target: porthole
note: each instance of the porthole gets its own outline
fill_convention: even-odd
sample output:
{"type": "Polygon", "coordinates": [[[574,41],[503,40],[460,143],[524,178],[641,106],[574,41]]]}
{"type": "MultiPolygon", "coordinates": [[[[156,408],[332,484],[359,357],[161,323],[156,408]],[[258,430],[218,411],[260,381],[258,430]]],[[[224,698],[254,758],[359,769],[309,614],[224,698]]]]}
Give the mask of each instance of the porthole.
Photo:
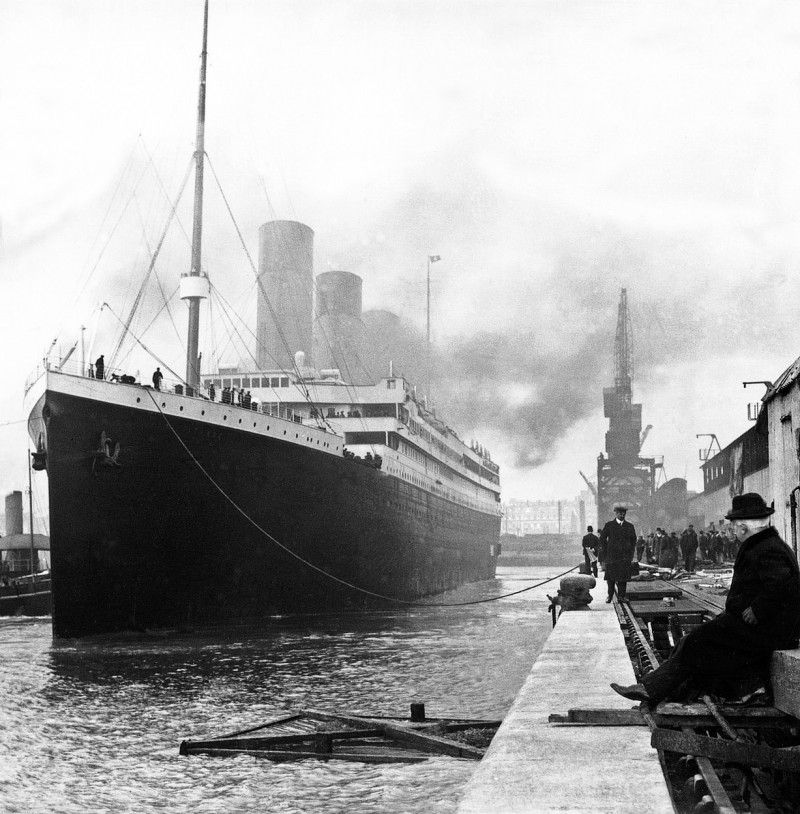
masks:
{"type": "Polygon", "coordinates": [[[256,422],[253,422],[253,427],[255,428],[257,426],[256,422]]]}
{"type": "Polygon", "coordinates": [[[238,423],[241,424],[242,424],[242,419],[240,418],[238,423]]]}
{"type": "Polygon", "coordinates": [[[223,417],[224,422],[225,421],[227,421],[227,417],[229,416],[225,415],[223,417]]]}
{"type": "Polygon", "coordinates": [[[140,403],[141,399],[140,397],[137,397],[136,402],[139,403],[140,403]]]}
{"type": "Polygon", "coordinates": [[[202,410],[201,412],[201,416],[202,414],[204,417],[205,413],[205,410],[202,410]]]}
{"type": "Polygon", "coordinates": [[[184,406],[182,404],[179,408],[180,411],[183,411],[184,410],[184,406]]]}
{"type": "Polygon", "coordinates": [[[166,403],[164,402],[162,402],[162,405],[161,405],[163,409],[166,405],[166,403]]]}

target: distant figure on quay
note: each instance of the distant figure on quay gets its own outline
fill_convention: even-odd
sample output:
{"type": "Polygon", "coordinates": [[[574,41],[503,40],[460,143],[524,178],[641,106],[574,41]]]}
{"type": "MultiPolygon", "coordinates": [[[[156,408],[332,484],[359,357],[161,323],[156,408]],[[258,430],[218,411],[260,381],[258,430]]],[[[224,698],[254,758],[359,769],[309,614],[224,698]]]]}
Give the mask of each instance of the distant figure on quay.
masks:
{"type": "Polygon", "coordinates": [[[104,356],[102,353],[97,359],[95,363],[95,378],[100,379],[104,379],[104,356]]]}
{"type": "Polygon", "coordinates": [[[163,378],[163,374],[160,370],[160,367],[157,367],[152,376],[152,380],[154,389],[159,390],[161,386],[161,382],[163,378]]]}
{"type": "Polygon", "coordinates": [[[610,687],[625,698],[654,705],[662,701],[686,697],[690,693],[712,693],[735,698],[737,682],[756,672],[765,673],[773,650],[797,648],[800,635],[800,572],[794,554],[770,524],[769,517],[774,511],[757,492],[733,497],[732,507],[726,516],[734,525],[736,536],[741,544],[724,610],[719,616],[701,625],[681,639],[673,654],[655,670],[642,676],[641,683],[625,686],[612,683],[610,687]]]}
{"type": "Polygon", "coordinates": [[[615,519],[606,523],[601,532],[599,540],[599,555],[601,563],[605,570],[605,579],[608,584],[608,594],[606,602],[611,602],[616,591],[619,600],[624,600],[626,596],[627,584],[632,575],[632,562],[635,557],[637,538],[635,527],[625,519],[627,511],[626,507],[619,505],[614,507],[615,519]]]}
{"type": "Polygon", "coordinates": [[[590,573],[597,577],[598,575],[598,568],[597,563],[598,559],[597,552],[599,541],[598,537],[593,532],[593,526],[587,526],[587,533],[582,540],[582,544],[585,561],[586,573],[590,573]]]}

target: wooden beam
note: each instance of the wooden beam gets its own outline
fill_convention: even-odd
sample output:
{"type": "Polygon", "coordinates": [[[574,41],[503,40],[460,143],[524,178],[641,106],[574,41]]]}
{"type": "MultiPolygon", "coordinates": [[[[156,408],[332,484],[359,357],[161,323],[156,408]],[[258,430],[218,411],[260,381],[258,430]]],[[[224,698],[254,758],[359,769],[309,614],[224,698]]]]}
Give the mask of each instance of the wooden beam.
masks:
{"type": "Polygon", "coordinates": [[[626,709],[569,709],[566,715],[552,714],[547,718],[550,723],[561,724],[585,724],[599,726],[642,726],[647,725],[638,708],[626,709]]]}
{"type": "Polygon", "coordinates": [[[485,749],[471,746],[460,742],[404,727],[388,724],[382,728],[387,736],[421,750],[463,758],[482,759],[485,753],[485,749]]]}
{"type": "Polygon", "coordinates": [[[677,731],[659,727],[652,732],[651,741],[653,748],[685,754],[691,754],[754,766],[759,766],[795,772],[800,771],[800,752],[778,749],[763,745],[738,742],[677,731]]]}
{"type": "Polygon", "coordinates": [[[337,752],[323,754],[311,751],[250,750],[246,749],[218,749],[208,748],[202,750],[202,754],[217,756],[248,755],[264,758],[277,762],[291,761],[312,758],[320,760],[338,760],[371,763],[418,763],[428,760],[428,755],[410,753],[398,754],[398,749],[391,753],[383,749],[372,752],[359,752],[355,753],[337,752]]]}
{"type": "MultiPolygon", "coordinates": [[[[601,708],[587,709],[577,708],[568,710],[564,713],[551,713],[548,718],[550,723],[562,725],[628,726],[646,725],[639,708],[623,709],[607,709],[601,708]]],[[[789,728],[797,726],[797,720],[771,707],[745,707],[723,706],[718,708],[729,724],[735,728],[789,728]]],[[[719,726],[718,721],[704,704],[691,704],[663,703],[649,711],[656,725],[672,727],[683,726],[719,726]]]]}
{"type": "Polygon", "coordinates": [[[206,748],[229,749],[233,748],[248,749],[265,749],[272,745],[280,745],[313,741],[318,734],[328,735],[337,740],[347,740],[361,738],[371,738],[380,737],[384,734],[382,729],[378,728],[366,729],[330,731],[322,733],[311,732],[244,738],[217,738],[198,741],[184,741],[180,747],[187,753],[206,748]]]}
{"type": "Polygon", "coordinates": [[[304,710],[307,715],[324,720],[342,721],[358,726],[370,725],[381,729],[385,735],[401,742],[407,743],[425,751],[448,755],[456,757],[469,758],[481,760],[486,750],[449,739],[432,735],[427,733],[417,725],[412,726],[399,723],[391,723],[385,720],[364,717],[333,714],[311,709],[304,710]]]}

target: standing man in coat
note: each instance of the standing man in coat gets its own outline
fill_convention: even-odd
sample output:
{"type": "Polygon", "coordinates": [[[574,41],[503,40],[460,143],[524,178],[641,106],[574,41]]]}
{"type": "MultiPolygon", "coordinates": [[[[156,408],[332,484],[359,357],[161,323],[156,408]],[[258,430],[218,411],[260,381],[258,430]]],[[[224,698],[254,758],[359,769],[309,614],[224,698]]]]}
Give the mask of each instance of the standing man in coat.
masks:
{"type": "Polygon", "coordinates": [[[625,520],[627,508],[623,506],[615,506],[615,518],[604,525],[599,538],[599,554],[601,562],[605,564],[605,579],[608,584],[607,604],[612,601],[616,587],[618,598],[623,601],[626,597],[627,581],[632,577],[631,564],[635,557],[635,552],[637,537],[634,525],[625,520]]]}
{"type": "Polygon", "coordinates": [[[582,540],[582,545],[587,573],[592,573],[596,578],[598,575],[597,558],[597,551],[599,542],[598,538],[593,532],[593,526],[587,526],[587,533],[582,540]]]}
{"type": "Polygon", "coordinates": [[[756,492],[733,497],[732,508],[726,517],[732,521],[740,545],[724,612],[684,636],[671,656],[656,669],[642,677],[641,683],[625,687],[612,683],[610,687],[625,698],[654,704],[673,697],[687,681],[695,691],[719,693],[719,687],[754,670],[765,670],[773,650],[797,648],[800,635],[800,573],[795,555],[770,525],[769,516],[774,512],[756,492]]]}
{"type": "Polygon", "coordinates": [[[698,547],[698,538],[696,533],[692,524],[690,524],[684,534],[684,565],[687,572],[695,572],[696,555],[698,547]]]}

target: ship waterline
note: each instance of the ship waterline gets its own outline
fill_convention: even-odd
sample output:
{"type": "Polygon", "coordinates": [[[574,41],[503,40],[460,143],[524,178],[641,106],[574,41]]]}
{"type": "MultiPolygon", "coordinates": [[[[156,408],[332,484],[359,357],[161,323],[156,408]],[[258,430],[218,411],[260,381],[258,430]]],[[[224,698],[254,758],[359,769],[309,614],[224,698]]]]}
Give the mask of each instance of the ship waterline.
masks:
{"type": "Polygon", "coordinates": [[[49,369],[28,389],[29,432],[47,469],[53,585],[53,631],[56,636],[69,637],[127,629],[243,621],[278,613],[309,611],[398,600],[407,601],[494,576],[500,521],[498,505],[477,508],[435,493],[409,474],[419,462],[408,463],[406,478],[345,454],[344,436],[302,423],[202,398],[78,376],[49,369]]]}

